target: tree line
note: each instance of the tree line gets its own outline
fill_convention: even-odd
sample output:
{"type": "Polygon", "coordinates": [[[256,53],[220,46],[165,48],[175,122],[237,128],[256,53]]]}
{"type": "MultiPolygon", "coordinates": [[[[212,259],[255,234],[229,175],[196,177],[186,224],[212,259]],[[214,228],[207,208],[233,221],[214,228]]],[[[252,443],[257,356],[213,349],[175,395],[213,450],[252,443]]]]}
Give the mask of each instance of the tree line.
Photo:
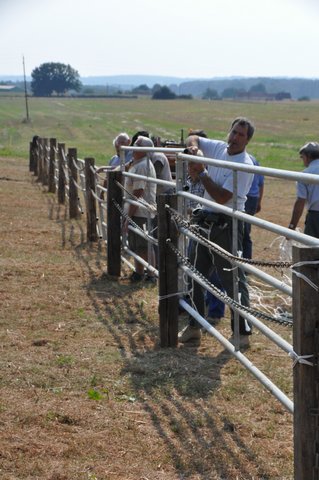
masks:
{"type": "MultiPolygon", "coordinates": [[[[97,90],[92,87],[83,87],[78,71],[70,66],[62,63],[52,62],[47,62],[34,69],[31,74],[32,79],[31,84],[31,91],[34,96],[66,95],[68,93],[78,94],[90,96],[96,95],[97,90]]],[[[291,99],[290,92],[281,91],[274,93],[268,93],[263,83],[257,83],[248,89],[231,87],[225,88],[219,95],[216,89],[208,87],[200,98],[207,100],[231,99],[267,99],[276,100],[291,99]]],[[[146,95],[154,99],[191,99],[194,97],[190,94],[185,94],[179,95],[166,85],[162,85],[156,84],[151,88],[144,83],[128,91],[116,90],[112,89],[111,94],[120,96],[125,94],[135,96],[146,95]]],[[[108,90],[104,90],[102,95],[102,86],[98,90],[101,96],[106,96],[110,94],[108,90]]]]}

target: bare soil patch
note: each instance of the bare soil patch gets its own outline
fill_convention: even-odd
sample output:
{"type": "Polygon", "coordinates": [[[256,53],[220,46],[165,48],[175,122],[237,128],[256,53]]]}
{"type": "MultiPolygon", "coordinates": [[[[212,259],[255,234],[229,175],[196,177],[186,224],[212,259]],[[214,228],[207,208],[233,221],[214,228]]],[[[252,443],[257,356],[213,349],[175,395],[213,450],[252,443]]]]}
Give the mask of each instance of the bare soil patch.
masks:
{"type": "MultiPolygon", "coordinates": [[[[64,206],[59,206],[54,195],[50,194],[28,173],[26,161],[22,159],[1,159],[0,191],[1,251],[0,318],[1,324],[0,477],[6,480],[27,479],[56,480],[178,480],[292,479],[292,416],[212,338],[206,335],[200,348],[159,349],[158,342],[157,291],[143,287],[131,287],[124,276],[116,282],[106,276],[106,254],[104,244],[86,244],[86,220],[69,221],[64,206]]],[[[255,331],[248,357],[291,396],[291,363],[279,349],[255,331]]],[[[285,190],[277,181],[266,187],[263,216],[284,225],[288,223],[294,197],[293,186],[285,190]]],[[[271,234],[259,235],[254,228],[255,256],[278,257],[278,251],[270,248],[271,234]]],[[[274,330],[291,340],[291,330],[275,325],[274,330]]],[[[225,318],[220,326],[222,332],[230,336],[229,318],[225,318]]]]}

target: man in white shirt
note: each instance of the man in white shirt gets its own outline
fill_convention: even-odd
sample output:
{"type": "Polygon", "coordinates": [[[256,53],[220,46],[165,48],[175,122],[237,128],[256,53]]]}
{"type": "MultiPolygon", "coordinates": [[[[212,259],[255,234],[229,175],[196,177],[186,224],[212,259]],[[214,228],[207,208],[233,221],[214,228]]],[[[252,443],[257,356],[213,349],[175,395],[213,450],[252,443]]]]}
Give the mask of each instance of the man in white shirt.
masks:
{"type": "MultiPolygon", "coordinates": [[[[294,230],[297,226],[303,212],[305,205],[307,205],[307,213],[305,223],[304,233],[319,239],[319,184],[308,184],[297,181],[297,198],[295,202],[290,223],[289,228],[294,230]]],[[[306,168],[302,171],[305,173],[315,174],[319,175],[319,144],[316,142],[309,142],[302,147],[299,152],[301,158],[306,168]]]]}
{"type": "MultiPolygon", "coordinates": [[[[228,137],[228,143],[221,141],[204,138],[195,135],[187,138],[186,144],[190,153],[196,155],[199,148],[204,156],[225,161],[235,162],[239,164],[254,165],[245,148],[254,134],[254,127],[248,119],[240,117],[233,121],[228,137]]],[[[233,170],[210,165],[206,171],[204,164],[194,162],[188,166],[193,175],[199,178],[205,189],[204,198],[222,205],[233,208],[233,170]]],[[[190,258],[196,269],[207,278],[215,270],[220,279],[222,284],[228,295],[233,298],[233,277],[231,264],[221,256],[211,252],[207,247],[195,242],[190,258]]],[[[193,218],[193,222],[208,232],[208,238],[213,242],[229,252],[232,252],[232,218],[226,214],[221,214],[213,207],[204,206],[193,218]]],[[[245,172],[237,172],[237,207],[238,211],[244,211],[246,196],[252,184],[253,174],[245,172]]],[[[183,343],[200,341],[201,334],[200,325],[191,316],[189,324],[179,335],[179,341],[183,343]]],[[[197,282],[193,281],[192,297],[197,310],[201,316],[205,317],[205,307],[204,290],[197,282]]],[[[238,268],[239,282],[239,292],[242,305],[249,306],[249,296],[244,272],[238,268]]],[[[240,335],[246,338],[240,343],[247,343],[248,335],[251,335],[251,327],[245,319],[240,316],[239,321],[240,335]]],[[[238,251],[242,251],[243,222],[238,221],[238,251]]],[[[232,329],[233,327],[233,313],[232,315],[232,329]]]]}
{"type": "MultiPolygon", "coordinates": [[[[156,184],[152,182],[148,182],[144,179],[140,178],[125,177],[125,188],[128,193],[128,198],[134,201],[134,196],[141,200],[145,201],[146,205],[151,206],[146,209],[135,204],[128,203],[127,214],[142,230],[147,231],[148,211],[151,219],[154,218],[156,211],[156,184]],[[130,198],[131,193],[133,197],[130,198]],[[151,209],[153,206],[153,212],[151,209]]],[[[130,248],[146,262],[150,261],[151,266],[155,266],[155,258],[153,245],[151,248],[151,258],[148,260],[148,243],[146,239],[128,229],[129,220],[125,220],[123,227],[125,234],[128,230],[128,240],[130,248]]],[[[144,151],[133,151],[133,159],[128,173],[139,175],[156,179],[156,173],[152,162],[144,151]]],[[[135,270],[129,279],[134,283],[144,280],[144,265],[135,259],[135,270]]],[[[139,147],[153,147],[153,141],[146,137],[140,136],[133,145],[139,147]]],[[[155,282],[154,274],[149,271],[145,278],[150,284],[155,282]]]]}

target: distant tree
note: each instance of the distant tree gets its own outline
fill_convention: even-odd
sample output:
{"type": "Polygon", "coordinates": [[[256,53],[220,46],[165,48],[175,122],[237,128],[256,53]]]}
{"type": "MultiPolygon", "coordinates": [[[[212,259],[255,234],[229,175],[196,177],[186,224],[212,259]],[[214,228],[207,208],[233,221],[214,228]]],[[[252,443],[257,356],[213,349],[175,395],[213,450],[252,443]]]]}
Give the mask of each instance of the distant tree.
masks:
{"type": "Polygon", "coordinates": [[[160,84],[156,83],[157,84],[154,84],[151,90],[152,95],[156,92],[162,88],[160,84]]]}
{"type": "Polygon", "coordinates": [[[252,85],[248,93],[253,96],[255,94],[261,95],[260,94],[266,95],[267,93],[265,85],[262,83],[257,83],[259,84],[252,85]]]}
{"type": "Polygon", "coordinates": [[[223,90],[222,95],[221,93],[222,98],[236,98],[238,95],[238,89],[234,88],[227,88],[223,90]]]}
{"type": "Polygon", "coordinates": [[[174,99],[176,98],[176,94],[171,91],[167,86],[163,86],[155,92],[154,93],[152,97],[152,99],[174,99]]]}
{"type": "Polygon", "coordinates": [[[142,84],[132,89],[132,93],[141,94],[149,94],[151,93],[151,89],[145,84],[142,84]]]}
{"type": "Polygon", "coordinates": [[[202,99],[209,100],[218,99],[219,97],[217,90],[209,88],[207,88],[202,97],[202,99]]]}
{"type": "Polygon", "coordinates": [[[34,96],[50,96],[54,92],[59,95],[65,94],[67,91],[72,90],[79,91],[82,87],[80,80],[79,73],[70,66],[60,63],[48,62],[50,63],[43,63],[32,71],[31,76],[32,77],[31,88],[34,96]]]}

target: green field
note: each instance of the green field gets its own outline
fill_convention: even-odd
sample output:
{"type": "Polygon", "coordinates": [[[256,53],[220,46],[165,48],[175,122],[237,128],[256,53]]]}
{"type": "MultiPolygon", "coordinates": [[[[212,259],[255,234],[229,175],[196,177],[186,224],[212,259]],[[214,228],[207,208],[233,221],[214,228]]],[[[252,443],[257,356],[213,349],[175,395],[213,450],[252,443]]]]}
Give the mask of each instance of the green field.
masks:
{"type": "Polygon", "coordinates": [[[233,118],[240,115],[247,116],[255,123],[256,133],[248,149],[260,162],[263,166],[295,170],[300,170],[302,165],[299,159],[298,148],[307,141],[318,140],[319,110],[319,103],[315,101],[309,102],[243,102],[190,100],[156,101],[149,99],[121,99],[29,98],[30,123],[25,122],[25,101],[23,97],[14,97],[2,96],[0,100],[0,156],[27,156],[29,142],[33,135],[57,138],[57,142],[64,142],[67,147],[77,147],[79,158],[94,157],[98,165],[107,164],[113,153],[112,141],[116,134],[122,131],[132,134],[141,129],[149,130],[151,134],[167,139],[179,141],[182,128],[186,134],[189,128],[203,128],[211,138],[224,139],[230,123],[233,118]]]}

